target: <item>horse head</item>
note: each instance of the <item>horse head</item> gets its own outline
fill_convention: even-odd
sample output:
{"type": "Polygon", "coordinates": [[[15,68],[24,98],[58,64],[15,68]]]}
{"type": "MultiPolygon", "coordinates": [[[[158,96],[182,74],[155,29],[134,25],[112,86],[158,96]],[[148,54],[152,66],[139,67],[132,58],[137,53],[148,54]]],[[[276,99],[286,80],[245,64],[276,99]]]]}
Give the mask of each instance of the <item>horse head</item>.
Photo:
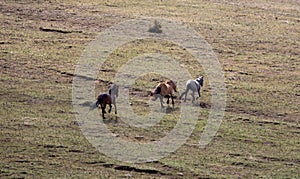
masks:
{"type": "Polygon", "coordinates": [[[204,76],[199,76],[196,80],[198,83],[199,81],[200,86],[203,86],[203,80],[204,82],[203,77],[204,76]]]}
{"type": "Polygon", "coordinates": [[[111,96],[115,96],[118,97],[118,90],[119,92],[118,87],[116,84],[110,84],[109,93],[111,96]]]}

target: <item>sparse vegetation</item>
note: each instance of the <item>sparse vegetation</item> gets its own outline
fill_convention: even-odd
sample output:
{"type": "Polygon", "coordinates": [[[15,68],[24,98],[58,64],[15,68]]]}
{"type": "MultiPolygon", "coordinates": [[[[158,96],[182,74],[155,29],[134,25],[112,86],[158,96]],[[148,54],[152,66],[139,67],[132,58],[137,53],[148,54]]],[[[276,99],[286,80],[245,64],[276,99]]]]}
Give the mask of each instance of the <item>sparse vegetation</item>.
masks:
{"type": "MultiPolygon", "coordinates": [[[[150,178],[299,178],[300,159],[299,150],[300,126],[299,122],[300,50],[299,2],[275,0],[269,2],[240,0],[236,1],[198,1],[194,0],[182,1],[140,1],[136,0],[124,1],[119,0],[95,1],[84,0],[78,1],[30,1],[5,1],[0,2],[1,37],[0,42],[1,91],[0,110],[1,145],[0,150],[0,178],[61,178],[78,177],[115,178],[119,177],[150,178]],[[104,155],[95,149],[84,137],[75,119],[71,100],[73,75],[76,63],[87,45],[96,37],[98,32],[119,22],[141,16],[147,16],[167,18],[180,22],[194,29],[211,44],[225,72],[228,95],[225,117],[213,141],[203,150],[197,146],[209,114],[210,100],[210,92],[209,82],[205,81],[200,101],[207,106],[200,108],[201,114],[197,125],[190,138],[184,145],[171,155],[159,161],[140,164],[130,164],[117,161],[104,155]]],[[[132,42],[116,50],[99,70],[98,78],[102,80],[97,86],[96,91],[107,91],[106,81],[111,80],[115,72],[125,61],[144,53],[160,53],[167,54],[178,61],[194,75],[205,74],[203,69],[195,68],[193,57],[186,51],[175,44],[145,39],[132,42]]],[[[145,129],[131,127],[120,120],[104,120],[108,128],[122,139],[139,142],[146,142],[163,136],[175,126],[179,112],[178,107],[174,112],[168,113],[157,126],[145,129]]],[[[153,88],[164,77],[148,74],[137,79],[135,88],[130,89],[134,111],[141,115],[148,112],[147,99],[147,91],[153,88]]]]}
{"type": "Polygon", "coordinates": [[[162,33],[161,27],[162,28],[161,24],[156,20],[155,19],[154,24],[153,26],[149,28],[148,32],[155,33],[162,33]]]}

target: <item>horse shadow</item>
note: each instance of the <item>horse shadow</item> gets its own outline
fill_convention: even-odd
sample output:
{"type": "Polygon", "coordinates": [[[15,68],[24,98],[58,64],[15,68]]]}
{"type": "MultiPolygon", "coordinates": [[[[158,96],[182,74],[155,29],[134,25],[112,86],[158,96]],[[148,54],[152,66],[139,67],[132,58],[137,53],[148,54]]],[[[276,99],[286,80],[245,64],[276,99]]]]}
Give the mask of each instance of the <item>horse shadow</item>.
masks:
{"type": "MultiPolygon", "coordinates": [[[[190,105],[194,106],[194,107],[209,108],[211,107],[211,105],[205,102],[193,102],[195,103],[191,103],[190,105]]],[[[187,106],[189,103],[187,102],[183,102],[186,103],[187,106]]]]}
{"type": "Polygon", "coordinates": [[[180,110],[180,108],[178,107],[165,106],[164,108],[161,108],[161,112],[169,114],[170,113],[172,113],[180,110]]]}
{"type": "Polygon", "coordinates": [[[113,116],[109,115],[104,119],[102,119],[104,124],[115,124],[119,123],[118,117],[117,116],[113,116]]]}
{"type": "Polygon", "coordinates": [[[201,108],[210,108],[210,105],[204,102],[200,102],[199,105],[201,108]]]}

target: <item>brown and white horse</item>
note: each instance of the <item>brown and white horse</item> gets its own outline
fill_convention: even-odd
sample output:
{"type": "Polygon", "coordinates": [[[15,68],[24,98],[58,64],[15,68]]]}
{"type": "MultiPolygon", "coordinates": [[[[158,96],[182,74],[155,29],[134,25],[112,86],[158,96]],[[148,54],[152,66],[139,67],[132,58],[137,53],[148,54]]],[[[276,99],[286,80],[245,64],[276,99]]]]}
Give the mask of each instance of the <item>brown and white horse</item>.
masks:
{"type": "Polygon", "coordinates": [[[171,98],[173,107],[174,109],[174,102],[173,97],[174,99],[173,92],[177,92],[176,85],[172,80],[167,80],[164,82],[162,82],[157,85],[153,92],[151,92],[151,96],[152,96],[156,97],[154,99],[155,101],[158,97],[159,98],[161,103],[161,107],[164,108],[163,103],[163,97],[167,97],[167,104],[169,104],[169,98],[171,98]]]}

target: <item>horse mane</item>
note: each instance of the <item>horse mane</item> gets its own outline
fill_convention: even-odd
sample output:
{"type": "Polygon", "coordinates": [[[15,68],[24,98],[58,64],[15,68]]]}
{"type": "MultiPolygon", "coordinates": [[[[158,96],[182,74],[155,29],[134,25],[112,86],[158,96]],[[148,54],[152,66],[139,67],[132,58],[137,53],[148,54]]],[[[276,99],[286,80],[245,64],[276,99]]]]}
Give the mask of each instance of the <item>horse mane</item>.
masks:
{"type": "Polygon", "coordinates": [[[204,82],[203,76],[201,76],[197,78],[198,83],[199,81],[200,86],[203,86],[203,80],[204,82]]]}

